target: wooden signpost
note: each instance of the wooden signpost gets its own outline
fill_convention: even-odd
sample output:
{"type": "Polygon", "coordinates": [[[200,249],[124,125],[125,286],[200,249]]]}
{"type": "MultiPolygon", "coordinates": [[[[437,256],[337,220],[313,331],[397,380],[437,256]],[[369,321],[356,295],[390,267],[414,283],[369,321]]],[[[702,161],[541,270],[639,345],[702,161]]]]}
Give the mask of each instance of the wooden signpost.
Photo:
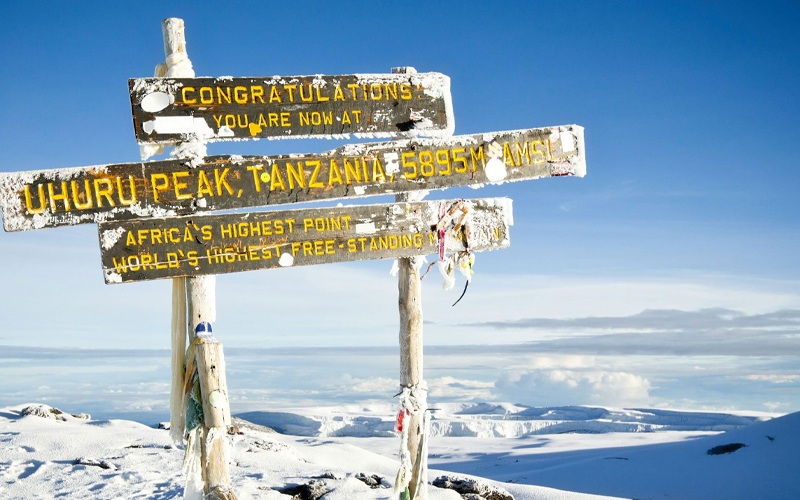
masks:
{"type": "MultiPolygon", "coordinates": [[[[173,367],[172,420],[178,439],[189,435],[186,463],[194,463],[203,499],[234,500],[225,452],[230,413],[222,347],[211,332],[215,316],[215,275],[230,272],[397,257],[400,324],[401,373],[400,416],[407,416],[402,430],[401,465],[395,485],[408,499],[425,500],[428,412],[422,366],[421,256],[438,253],[441,260],[470,272],[471,252],[508,247],[512,216],[509,198],[420,202],[429,190],[559,176],[584,176],[586,172],[583,127],[571,125],[450,137],[454,129],[449,78],[439,73],[418,73],[412,68],[395,68],[392,74],[242,78],[196,78],[186,51],[183,20],[171,17],[162,23],[166,61],[157,67],[156,77],[129,80],[135,135],[146,156],[168,144],[178,144],[172,160],[0,174],[0,200],[5,231],[21,231],[98,222],[103,271],[107,284],[173,277],[173,367]],[[261,156],[205,156],[206,141],[272,138],[351,136],[392,137],[398,141],[348,145],[320,154],[261,156]],[[393,204],[230,214],[206,214],[202,212],[389,194],[397,195],[393,204]],[[183,434],[191,410],[204,418],[183,434]]],[[[190,477],[186,493],[197,484],[190,477]]]]}
{"type": "Polygon", "coordinates": [[[146,217],[166,217],[218,210],[276,205],[317,200],[359,197],[489,183],[508,182],[552,176],[583,176],[585,172],[583,128],[576,125],[562,126],[459,136],[443,139],[415,139],[390,142],[348,145],[329,152],[315,155],[235,156],[208,156],[197,166],[186,160],[171,160],[0,174],[0,198],[5,231],[15,231],[146,217]]]}
{"type": "Polygon", "coordinates": [[[369,136],[397,136],[420,132],[432,136],[450,136],[454,130],[449,78],[439,73],[410,74],[372,74],[329,76],[319,75],[308,76],[244,78],[170,78],[130,79],[129,84],[136,138],[141,143],[169,143],[182,140],[191,135],[210,141],[260,138],[345,136],[351,134],[369,136]]]}
{"type": "Polygon", "coordinates": [[[512,223],[511,200],[503,198],[472,200],[434,201],[218,215],[202,215],[186,217],[140,219],[122,222],[101,222],[99,229],[102,262],[106,284],[174,277],[216,274],[263,269],[366,260],[430,255],[439,252],[440,236],[436,228],[442,211],[455,213],[457,222],[447,229],[444,237],[447,251],[478,251],[504,248],[509,245],[509,227],[512,223]]]}

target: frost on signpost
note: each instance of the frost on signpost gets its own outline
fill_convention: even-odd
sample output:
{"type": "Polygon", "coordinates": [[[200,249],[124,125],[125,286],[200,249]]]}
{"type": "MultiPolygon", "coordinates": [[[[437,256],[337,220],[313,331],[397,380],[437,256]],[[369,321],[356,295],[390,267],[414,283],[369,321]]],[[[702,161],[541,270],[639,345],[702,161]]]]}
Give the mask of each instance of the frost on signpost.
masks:
{"type": "Polygon", "coordinates": [[[210,214],[165,218],[152,218],[100,223],[101,258],[105,280],[108,284],[157,279],[220,274],[247,271],[366,260],[391,259],[438,254],[442,249],[460,255],[464,252],[500,249],[508,246],[508,231],[512,221],[510,200],[505,197],[467,200],[403,202],[385,204],[227,214],[210,214]],[[439,229],[443,203],[446,209],[466,210],[470,216],[468,223],[452,222],[439,229]]]}
{"type": "MultiPolygon", "coordinates": [[[[186,451],[187,481],[185,496],[224,500],[236,500],[236,495],[232,492],[227,463],[227,428],[231,423],[222,344],[216,341],[212,333],[212,324],[215,319],[215,276],[176,278],[173,283],[173,296],[179,295],[182,291],[186,294],[187,308],[180,307],[173,299],[173,349],[182,349],[187,331],[181,331],[178,325],[185,324],[190,328],[189,356],[181,364],[180,353],[173,353],[172,402],[180,400],[187,421],[190,414],[197,417],[191,428],[187,428],[188,442],[186,451]],[[184,314],[188,319],[188,324],[177,317],[184,314]],[[197,384],[200,391],[193,390],[197,384]],[[195,400],[199,391],[200,400],[195,400]],[[185,383],[177,384],[182,378],[185,383]],[[178,371],[184,372],[181,378],[178,371]]],[[[194,77],[194,71],[187,55],[183,19],[167,18],[162,24],[166,62],[156,67],[156,75],[167,77],[194,77]]],[[[176,144],[171,156],[196,167],[206,155],[205,136],[192,134],[176,144]]],[[[143,106],[152,109],[164,107],[163,99],[155,96],[143,106]]],[[[157,146],[143,145],[142,152],[143,159],[162,149],[157,146]]],[[[171,405],[171,412],[180,412],[176,406],[171,405]]],[[[170,420],[180,418],[173,414],[170,420]]]]}
{"type": "Polygon", "coordinates": [[[0,202],[3,206],[3,219],[5,231],[18,231],[148,217],[168,217],[213,211],[402,193],[422,192],[460,186],[478,187],[483,184],[513,182],[547,177],[584,176],[585,165],[582,127],[575,125],[559,126],[455,136],[445,139],[417,138],[377,143],[349,144],[324,153],[241,157],[237,155],[194,156],[185,161],[177,159],[26,172],[0,173],[0,202]]]}
{"type": "MultiPolygon", "coordinates": [[[[395,483],[395,493],[400,493],[404,500],[412,499],[427,500],[427,443],[424,439],[428,432],[427,386],[423,378],[423,326],[420,269],[424,261],[422,257],[398,258],[398,290],[400,365],[400,383],[398,429],[401,433],[400,458],[400,466],[395,483]]],[[[427,195],[426,190],[396,195],[396,201],[419,201],[427,195]]],[[[413,74],[417,71],[411,67],[392,68],[392,73],[405,74],[413,74]]]]}

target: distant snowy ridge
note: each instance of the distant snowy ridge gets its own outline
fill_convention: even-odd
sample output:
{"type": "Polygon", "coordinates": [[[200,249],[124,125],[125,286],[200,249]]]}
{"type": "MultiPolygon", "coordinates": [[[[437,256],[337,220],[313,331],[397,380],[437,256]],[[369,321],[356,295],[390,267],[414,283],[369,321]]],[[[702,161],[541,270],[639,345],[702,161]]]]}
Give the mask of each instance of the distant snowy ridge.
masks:
{"type": "MultiPolygon", "coordinates": [[[[736,415],[723,413],[689,412],[655,409],[616,409],[580,406],[535,408],[509,404],[474,403],[470,404],[437,404],[431,423],[431,436],[436,437],[453,437],[506,438],[545,434],[678,431],[721,432],[745,427],[756,422],[769,419],[771,415],[761,414],[736,415]]],[[[318,437],[392,437],[397,435],[394,429],[395,418],[389,407],[383,405],[379,407],[355,408],[300,409],[281,412],[260,411],[243,413],[237,416],[254,423],[270,427],[283,434],[318,437]]]]}

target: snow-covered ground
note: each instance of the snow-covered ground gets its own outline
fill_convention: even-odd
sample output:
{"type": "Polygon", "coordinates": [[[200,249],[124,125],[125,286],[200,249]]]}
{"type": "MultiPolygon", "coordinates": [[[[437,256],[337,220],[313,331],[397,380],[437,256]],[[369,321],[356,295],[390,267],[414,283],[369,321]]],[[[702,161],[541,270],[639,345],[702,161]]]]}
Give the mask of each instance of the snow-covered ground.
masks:
{"type": "MultiPolygon", "coordinates": [[[[435,416],[430,450],[431,478],[450,473],[486,478],[486,482],[505,489],[518,499],[587,499],[607,495],[618,498],[663,499],[671,498],[786,499],[800,498],[800,479],[795,472],[800,464],[800,412],[776,418],[756,413],[735,414],[571,407],[538,409],[506,404],[469,404],[465,405],[440,405],[435,416]]],[[[89,420],[68,415],[22,416],[20,412],[29,404],[0,409],[0,499],[32,498],[181,498],[183,489],[182,450],[173,446],[166,431],[125,420],[89,420]]],[[[231,437],[231,474],[239,498],[289,499],[278,490],[318,479],[328,491],[324,499],[390,499],[391,488],[369,488],[355,474],[378,475],[388,486],[397,470],[396,450],[400,442],[392,433],[393,410],[389,407],[346,407],[250,413],[243,415],[258,424],[269,422],[281,431],[303,435],[277,434],[255,426],[240,425],[240,433],[231,437]]],[[[453,491],[430,487],[431,499],[457,500],[461,497],[453,491]]]]}

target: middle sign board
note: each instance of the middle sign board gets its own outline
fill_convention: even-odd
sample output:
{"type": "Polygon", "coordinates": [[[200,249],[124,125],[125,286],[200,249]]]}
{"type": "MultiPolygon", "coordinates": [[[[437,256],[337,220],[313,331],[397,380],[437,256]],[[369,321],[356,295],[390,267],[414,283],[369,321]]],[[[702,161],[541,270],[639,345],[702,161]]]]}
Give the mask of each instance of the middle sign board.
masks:
{"type": "Polygon", "coordinates": [[[458,136],[442,139],[412,139],[389,142],[347,145],[333,151],[314,155],[282,155],[257,157],[209,156],[197,167],[173,160],[0,174],[0,200],[3,206],[3,221],[6,232],[143,217],[171,217],[201,212],[356,197],[531,179],[550,176],[583,176],[585,172],[583,128],[576,125],[562,126],[458,136]]]}

